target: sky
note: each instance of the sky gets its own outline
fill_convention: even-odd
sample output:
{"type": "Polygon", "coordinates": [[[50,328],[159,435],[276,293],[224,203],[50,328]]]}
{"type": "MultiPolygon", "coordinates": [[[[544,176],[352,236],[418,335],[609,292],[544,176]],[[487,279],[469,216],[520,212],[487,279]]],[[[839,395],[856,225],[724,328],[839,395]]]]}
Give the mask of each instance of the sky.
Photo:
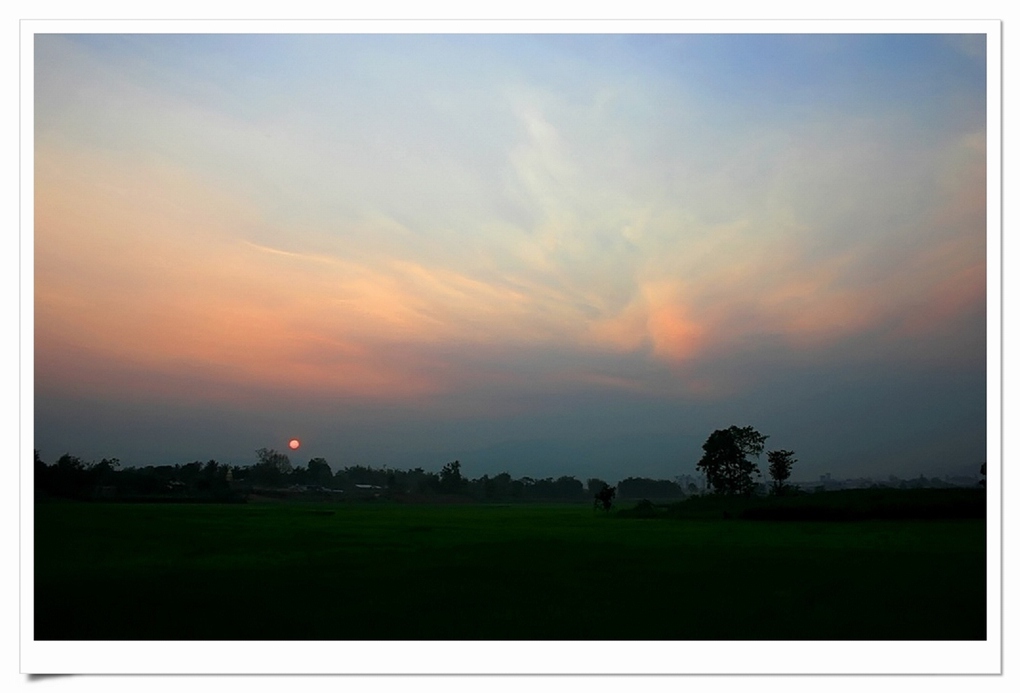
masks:
{"type": "Polygon", "coordinates": [[[115,456],[125,465],[256,461],[255,449],[303,441],[292,462],[323,456],[335,470],[354,464],[433,469],[459,458],[464,475],[668,477],[693,473],[704,442],[714,429],[751,425],[769,437],[765,448],[795,450],[794,478],[976,473],[986,455],[986,95],[984,35],[849,34],[537,35],[39,35],[35,36],[34,133],[35,447],[49,464],[66,451],[89,460],[115,456]]]}

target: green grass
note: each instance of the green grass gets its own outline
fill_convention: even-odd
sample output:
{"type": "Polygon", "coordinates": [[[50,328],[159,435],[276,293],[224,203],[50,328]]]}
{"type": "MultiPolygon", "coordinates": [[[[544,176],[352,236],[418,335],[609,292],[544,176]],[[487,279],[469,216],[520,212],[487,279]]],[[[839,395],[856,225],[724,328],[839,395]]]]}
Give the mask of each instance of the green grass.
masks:
{"type": "Polygon", "coordinates": [[[580,506],[538,506],[341,504],[187,505],[69,503],[52,502],[36,505],[35,619],[36,639],[266,639],[270,640],[527,639],[983,639],[985,635],[985,531],[983,520],[817,523],[704,520],[623,520],[580,506]]]}
{"type": "Polygon", "coordinates": [[[675,519],[719,519],[725,517],[773,521],[824,521],[849,522],[867,520],[940,520],[983,519],[986,515],[986,494],[983,488],[900,489],[870,488],[807,493],[783,496],[748,497],[709,495],[692,497],[678,502],[659,504],[642,501],[635,506],[621,511],[621,516],[638,517],[659,517],[675,519]]]}

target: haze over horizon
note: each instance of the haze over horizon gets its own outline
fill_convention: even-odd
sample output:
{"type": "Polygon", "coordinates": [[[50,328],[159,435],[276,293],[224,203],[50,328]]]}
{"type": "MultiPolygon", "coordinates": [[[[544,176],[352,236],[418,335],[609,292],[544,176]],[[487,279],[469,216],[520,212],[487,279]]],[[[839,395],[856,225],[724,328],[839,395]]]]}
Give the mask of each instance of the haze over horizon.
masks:
{"type": "Polygon", "coordinates": [[[37,35],[35,49],[35,446],[49,463],[64,453],[140,466],[212,459],[231,464],[254,462],[257,447],[284,449],[292,436],[303,441],[293,463],[324,456],[335,470],[352,464],[437,468],[457,456],[469,478],[493,473],[664,478],[693,472],[706,436],[719,427],[752,425],[799,458],[793,477],[940,474],[981,467],[986,449],[986,81],[984,35],[157,35],[37,35]]]}

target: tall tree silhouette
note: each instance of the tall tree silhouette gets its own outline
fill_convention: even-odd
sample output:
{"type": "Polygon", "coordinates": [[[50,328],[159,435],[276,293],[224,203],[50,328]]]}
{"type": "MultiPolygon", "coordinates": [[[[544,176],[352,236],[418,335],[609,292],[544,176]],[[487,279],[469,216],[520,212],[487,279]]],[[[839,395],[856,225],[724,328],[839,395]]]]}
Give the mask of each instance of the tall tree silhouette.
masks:
{"type": "Polygon", "coordinates": [[[714,431],[703,445],[704,455],[696,467],[705,473],[707,483],[715,492],[728,495],[749,495],[754,491],[755,483],[754,476],[761,476],[756,464],[750,460],[749,456],[759,457],[764,448],[765,441],[768,436],[762,435],[752,427],[742,427],[732,426],[728,428],[714,431]]]}
{"type": "Polygon", "coordinates": [[[607,485],[604,485],[600,491],[595,496],[594,508],[597,510],[600,506],[604,511],[608,513],[612,506],[616,493],[616,487],[607,485]]]}
{"type": "Polygon", "coordinates": [[[794,452],[786,450],[768,451],[768,459],[769,463],[768,470],[773,481],[772,486],[772,493],[775,495],[782,495],[788,492],[789,488],[785,483],[791,475],[791,469],[793,464],[797,461],[794,457],[794,452]]]}

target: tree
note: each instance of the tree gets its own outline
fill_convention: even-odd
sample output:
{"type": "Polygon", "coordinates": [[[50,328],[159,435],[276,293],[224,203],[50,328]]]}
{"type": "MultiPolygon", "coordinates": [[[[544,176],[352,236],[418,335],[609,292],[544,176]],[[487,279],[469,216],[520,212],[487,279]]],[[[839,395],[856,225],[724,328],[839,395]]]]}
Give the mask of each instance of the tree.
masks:
{"type": "Polygon", "coordinates": [[[513,490],[513,480],[510,474],[506,472],[502,472],[487,480],[484,486],[484,497],[493,500],[501,500],[511,497],[513,490]]]}
{"type": "Polygon", "coordinates": [[[560,476],[553,484],[553,488],[556,498],[565,500],[574,499],[582,499],[584,496],[584,487],[582,482],[572,476],[560,476]]]}
{"type": "Polygon", "coordinates": [[[287,455],[278,452],[274,449],[261,448],[255,452],[259,460],[259,464],[278,469],[283,474],[289,474],[292,470],[292,465],[287,455]]]}
{"type": "Polygon", "coordinates": [[[792,465],[797,461],[794,457],[794,452],[786,450],[768,451],[768,459],[769,463],[768,470],[773,481],[772,486],[772,493],[775,495],[782,495],[787,492],[789,488],[785,483],[790,478],[792,465]]]}
{"type": "Polygon", "coordinates": [[[37,490],[49,491],[51,483],[50,478],[50,468],[43,462],[37,449],[34,452],[34,485],[37,490]]]}
{"type": "Polygon", "coordinates": [[[674,481],[641,477],[628,477],[618,483],[618,491],[621,498],[667,499],[683,497],[682,487],[674,481]]]}
{"type": "Polygon", "coordinates": [[[59,495],[66,495],[76,496],[84,493],[90,482],[87,465],[81,458],[66,453],[57,460],[52,470],[52,477],[59,495]]]}
{"type": "Polygon", "coordinates": [[[729,495],[749,495],[754,491],[755,483],[753,476],[761,476],[757,466],[748,456],[759,457],[764,448],[766,437],[751,427],[732,427],[714,431],[703,445],[704,455],[696,467],[705,473],[708,485],[717,493],[729,495]]]}
{"type": "Polygon", "coordinates": [[[601,506],[604,511],[608,513],[612,506],[613,500],[616,494],[616,488],[605,484],[602,489],[595,495],[594,509],[596,510],[601,506]]]}
{"type": "Polygon", "coordinates": [[[463,481],[460,470],[461,465],[459,461],[455,461],[444,466],[441,470],[439,476],[440,487],[445,492],[455,492],[459,490],[463,481]]]}
{"type": "Polygon", "coordinates": [[[333,474],[328,462],[323,458],[317,457],[309,460],[307,468],[309,481],[314,484],[322,486],[329,486],[333,479],[333,474]]]}
{"type": "Polygon", "coordinates": [[[262,448],[256,451],[259,462],[251,468],[251,477],[254,482],[274,486],[282,484],[284,477],[292,472],[292,466],[288,456],[273,449],[262,448]]]}
{"type": "Polygon", "coordinates": [[[75,473],[80,473],[86,470],[86,465],[81,458],[66,453],[57,460],[55,465],[57,469],[68,474],[75,473]]]}

